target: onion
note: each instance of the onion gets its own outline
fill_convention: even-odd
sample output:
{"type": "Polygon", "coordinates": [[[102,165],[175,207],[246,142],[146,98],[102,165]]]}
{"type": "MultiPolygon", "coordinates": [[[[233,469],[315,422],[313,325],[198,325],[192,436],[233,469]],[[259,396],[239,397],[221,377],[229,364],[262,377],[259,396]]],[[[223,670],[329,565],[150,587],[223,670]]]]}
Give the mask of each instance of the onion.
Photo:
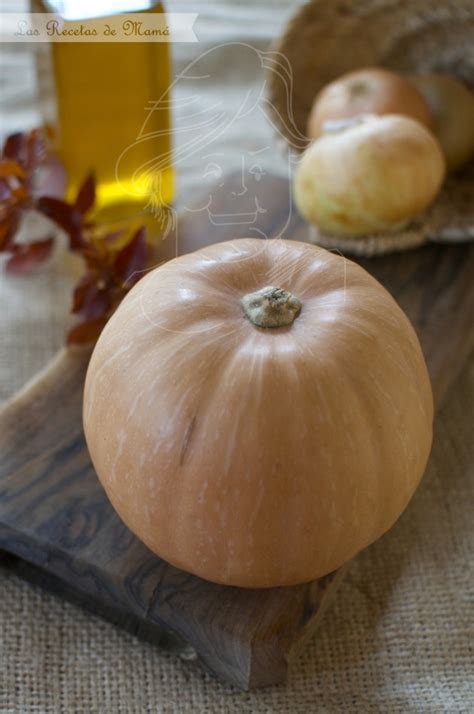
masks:
{"type": "Polygon", "coordinates": [[[430,107],[434,121],[434,131],[445,155],[448,170],[453,171],[465,164],[474,154],[474,94],[458,80],[448,75],[438,74],[432,74],[413,76],[412,80],[416,85],[425,98],[430,107]]]}
{"type": "Polygon", "coordinates": [[[402,114],[415,119],[428,128],[432,128],[432,118],[428,104],[420,92],[410,81],[395,73],[384,69],[368,68],[348,73],[324,87],[316,97],[308,120],[307,133],[310,138],[317,138],[329,128],[333,122],[365,114],[383,115],[388,114],[402,114]]]}
{"type": "Polygon", "coordinates": [[[297,207],[306,219],[328,233],[354,236],[399,229],[431,203],[440,188],[445,172],[445,162],[440,146],[432,134],[416,121],[403,116],[389,115],[355,122],[352,126],[339,132],[328,134],[313,142],[304,154],[295,174],[294,196],[297,207]]]}

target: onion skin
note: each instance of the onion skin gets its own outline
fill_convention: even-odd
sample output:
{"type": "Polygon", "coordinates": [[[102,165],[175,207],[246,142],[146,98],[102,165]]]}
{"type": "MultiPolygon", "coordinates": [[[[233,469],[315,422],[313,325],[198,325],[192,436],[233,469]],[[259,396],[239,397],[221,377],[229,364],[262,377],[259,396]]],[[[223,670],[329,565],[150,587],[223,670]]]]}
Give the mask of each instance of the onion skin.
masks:
{"type": "Polygon", "coordinates": [[[91,358],[85,384],[83,416],[85,435],[95,469],[115,509],[132,531],[156,554],[176,566],[210,581],[245,587],[273,587],[307,582],[333,571],[389,529],[407,505],[422,476],[431,449],[433,404],[429,378],[417,336],[404,313],[385,289],[359,265],[310,244],[287,240],[242,239],[216,244],[165,263],[144,277],[128,294],[102,332],[91,358]],[[280,300],[284,308],[292,307],[293,321],[282,327],[256,327],[244,309],[267,310],[266,300],[244,300],[267,286],[289,292],[280,300]]]}
{"type": "Polygon", "coordinates": [[[305,152],[295,173],[293,194],[298,209],[307,220],[325,232],[337,235],[356,236],[398,230],[418,214],[424,211],[436,197],[445,175],[445,162],[440,146],[432,134],[417,122],[404,116],[388,115],[383,117],[373,117],[336,133],[327,134],[311,144],[305,152]]]}
{"type": "Polygon", "coordinates": [[[464,84],[452,76],[434,73],[430,74],[413,76],[411,80],[423,95],[430,107],[434,123],[434,132],[442,148],[446,160],[448,171],[456,171],[468,162],[474,156],[474,93],[467,88],[464,84]]]}
{"type": "Polygon", "coordinates": [[[333,122],[362,115],[375,115],[400,114],[416,120],[431,130],[433,123],[430,108],[422,94],[409,80],[394,72],[378,68],[368,68],[351,72],[342,76],[324,87],[315,98],[307,123],[307,134],[310,139],[316,139],[326,132],[326,123],[330,126],[333,122]]]}

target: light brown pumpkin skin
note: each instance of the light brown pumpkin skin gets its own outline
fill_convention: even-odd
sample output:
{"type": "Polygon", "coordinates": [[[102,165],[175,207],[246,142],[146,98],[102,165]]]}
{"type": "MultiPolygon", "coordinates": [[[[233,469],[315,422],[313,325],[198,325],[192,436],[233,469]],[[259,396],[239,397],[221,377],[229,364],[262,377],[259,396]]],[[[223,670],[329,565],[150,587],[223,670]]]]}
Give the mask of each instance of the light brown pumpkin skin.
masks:
{"type": "Polygon", "coordinates": [[[431,446],[433,407],[430,383],[419,342],[406,316],[385,289],[358,265],[317,247],[295,241],[244,239],[217,244],[173,260],[150,273],[133,288],[104,329],[91,358],[84,394],[84,427],[91,458],[111,502],[130,529],[158,555],[178,567],[212,581],[247,587],[267,587],[305,582],[335,570],[391,527],[408,503],[424,471],[431,446]],[[301,311],[290,326],[272,328],[256,327],[243,314],[240,298],[269,284],[289,289],[302,303],[301,311]]]}

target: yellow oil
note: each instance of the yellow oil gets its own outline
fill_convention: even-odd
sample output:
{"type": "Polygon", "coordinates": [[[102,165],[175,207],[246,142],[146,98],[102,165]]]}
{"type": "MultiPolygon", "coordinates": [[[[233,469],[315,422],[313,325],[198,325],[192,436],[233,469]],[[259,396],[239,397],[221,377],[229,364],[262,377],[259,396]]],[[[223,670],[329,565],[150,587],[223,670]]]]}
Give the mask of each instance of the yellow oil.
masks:
{"type": "MultiPolygon", "coordinates": [[[[78,42],[62,43],[51,43],[52,69],[55,91],[55,107],[59,153],[68,174],[68,198],[73,198],[85,177],[93,170],[97,181],[96,219],[113,222],[145,215],[153,205],[155,214],[160,205],[171,204],[174,194],[174,172],[171,164],[170,113],[166,106],[152,109],[169,86],[171,73],[168,43],[164,42],[78,42]],[[147,133],[147,140],[138,140],[141,130],[147,133]],[[147,166],[159,166],[150,173],[141,168],[147,166]]],[[[139,12],[164,13],[162,3],[151,3],[139,12]]],[[[51,12],[51,4],[35,1],[36,11],[51,12]]]]}

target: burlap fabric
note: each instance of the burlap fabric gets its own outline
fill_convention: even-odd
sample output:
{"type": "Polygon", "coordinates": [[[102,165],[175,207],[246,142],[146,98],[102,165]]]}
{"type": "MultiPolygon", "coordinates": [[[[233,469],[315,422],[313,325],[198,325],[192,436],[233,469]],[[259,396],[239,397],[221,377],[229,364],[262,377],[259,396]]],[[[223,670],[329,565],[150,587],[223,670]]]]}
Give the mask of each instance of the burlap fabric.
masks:
{"type": "Polygon", "coordinates": [[[474,368],[472,361],[457,383],[436,422],[435,443],[429,469],[407,512],[391,532],[357,558],[316,635],[291,670],[288,685],[246,694],[224,685],[177,658],[140,642],[116,628],[0,571],[0,710],[1,714],[53,713],[142,714],[149,712],[172,714],[197,713],[307,714],[311,712],[348,713],[472,712],[474,708],[474,673],[472,667],[473,603],[472,445],[474,368]]]}
{"type": "MultiPolygon", "coordinates": [[[[253,712],[304,714],[308,712],[470,712],[474,710],[474,680],[472,668],[473,615],[472,520],[473,405],[474,367],[472,360],[451,392],[436,425],[435,443],[428,472],[408,511],[391,532],[357,559],[316,636],[292,668],[288,685],[246,695],[218,682],[186,663],[134,638],[71,605],[26,584],[0,569],[0,714],[104,714],[253,712]]],[[[0,402],[12,393],[53,356],[70,321],[66,308],[77,268],[59,248],[52,264],[33,277],[12,279],[0,274],[0,402]]],[[[233,4],[230,0],[220,0],[204,10],[198,30],[203,43],[198,50],[233,39],[249,42],[264,49],[280,30],[292,6],[285,0],[233,4]]],[[[2,55],[9,80],[8,104],[2,116],[2,129],[8,130],[35,119],[30,84],[14,81],[29,60],[19,49],[2,55]]],[[[228,168],[233,168],[245,139],[237,128],[221,140],[228,168]]],[[[211,80],[202,83],[201,98],[205,104],[225,86],[226,68],[223,62],[211,80]]],[[[196,166],[191,156],[178,170],[183,195],[191,189],[196,166]]],[[[176,67],[182,66],[198,49],[194,46],[174,47],[176,67]]],[[[263,118],[252,123],[254,134],[268,141],[271,133],[263,118]]],[[[251,84],[255,79],[242,68],[235,81],[251,84]]],[[[180,3],[183,11],[197,5],[180,3]]]]}

